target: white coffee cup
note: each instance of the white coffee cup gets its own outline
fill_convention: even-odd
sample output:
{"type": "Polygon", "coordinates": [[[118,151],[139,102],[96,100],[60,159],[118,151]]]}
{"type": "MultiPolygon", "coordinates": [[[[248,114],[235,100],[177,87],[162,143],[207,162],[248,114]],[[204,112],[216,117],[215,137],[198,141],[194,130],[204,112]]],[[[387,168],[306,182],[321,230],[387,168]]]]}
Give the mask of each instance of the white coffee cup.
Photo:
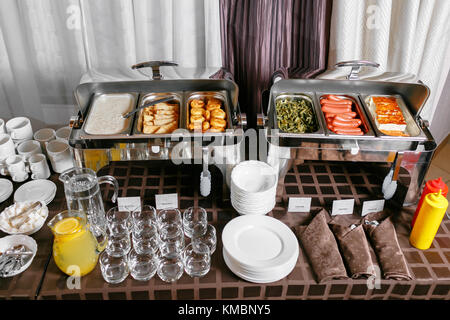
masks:
{"type": "Polygon", "coordinates": [[[46,154],[46,148],[45,143],[56,139],[55,130],[51,128],[43,128],[34,133],[34,140],[39,141],[40,145],[41,143],[41,148],[44,154],[46,154]]]}
{"type": "Polygon", "coordinates": [[[0,158],[5,159],[9,156],[11,155],[15,155],[16,154],[14,142],[13,141],[9,134],[4,133],[0,133],[0,158]]]}
{"type": "Polygon", "coordinates": [[[52,140],[46,144],[47,153],[53,169],[55,172],[60,173],[70,168],[74,167],[74,163],[70,147],[67,142],[58,140],[52,140]]]}
{"type": "Polygon", "coordinates": [[[64,141],[68,142],[68,140],[70,136],[71,128],[68,126],[64,127],[62,127],[56,130],[56,131],[55,135],[57,140],[64,141]]]}
{"type": "Polygon", "coordinates": [[[15,117],[6,122],[5,126],[7,131],[10,135],[13,140],[31,140],[33,137],[33,132],[30,120],[28,118],[24,117],[15,117]]]}
{"type": "Polygon", "coordinates": [[[0,172],[4,175],[9,174],[12,178],[13,181],[18,182],[22,182],[28,179],[28,175],[29,169],[26,165],[21,156],[17,155],[12,155],[7,158],[5,162],[7,169],[3,168],[0,172]]]}
{"type": "Polygon", "coordinates": [[[18,145],[17,150],[18,154],[22,157],[24,161],[27,161],[30,156],[34,154],[42,153],[42,151],[41,146],[39,142],[34,140],[28,140],[23,142],[22,142],[18,145]]]}
{"type": "Polygon", "coordinates": [[[44,154],[33,154],[29,159],[29,166],[32,173],[31,176],[32,179],[48,179],[50,176],[50,170],[44,154]]]}
{"type": "Polygon", "coordinates": [[[5,124],[4,120],[0,118],[0,134],[5,133],[6,133],[5,124]]]}

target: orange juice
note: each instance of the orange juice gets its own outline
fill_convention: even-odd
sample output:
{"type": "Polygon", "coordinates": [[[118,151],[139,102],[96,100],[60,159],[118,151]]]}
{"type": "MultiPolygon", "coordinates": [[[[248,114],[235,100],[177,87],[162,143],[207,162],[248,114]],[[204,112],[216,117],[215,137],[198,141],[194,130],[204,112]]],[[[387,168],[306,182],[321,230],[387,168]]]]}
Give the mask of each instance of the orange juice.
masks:
{"type": "Polygon", "coordinates": [[[68,275],[81,276],[86,275],[94,269],[98,260],[97,242],[96,240],[85,223],[85,218],[74,216],[68,216],[56,222],[52,227],[55,237],[53,245],[53,254],[54,260],[59,269],[68,275]],[[79,269],[80,274],[74,274],[74,270],[79,269]]]}

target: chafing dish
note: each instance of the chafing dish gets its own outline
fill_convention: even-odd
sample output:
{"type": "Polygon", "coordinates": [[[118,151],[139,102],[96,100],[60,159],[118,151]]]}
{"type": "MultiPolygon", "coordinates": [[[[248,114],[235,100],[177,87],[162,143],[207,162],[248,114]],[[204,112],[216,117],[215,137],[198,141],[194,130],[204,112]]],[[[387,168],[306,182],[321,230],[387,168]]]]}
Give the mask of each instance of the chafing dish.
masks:
{"type": "MultiPolygon", "coordinates": [[[[422,83],[402,83],[379,81],[313,79],[283,79],[274,83],[271,88],[266,112],[258,116],[258,123],[265,131],[265,137],[268,143],[268,162],[278,168],[280,186],[283,182],[285,175],[293,164],[294,160],[316,160],[382,162],[393,163],[396,169],[392,180],[396,180],[399,167],[403,167],[410,173],[411,183],[403,204],[408,205],[414,203],[419,197],[422,184],[436,145],[428,127],[428,122],[420,117],[420,113],[429,95],[429,88],[422,83]],[[284,95],[286,92],[295,93],[311,92],[316,96],[316,105],[323,94],[345,95],[352,98],[360,108],[359,113],[367,129],[364,135],[356,136],[335,134],[324,127],[324,134],[285,134],[277,129],[275,104],[277,97],[284,95]],[[400,108],[404,108],[411,135],[407,136],[390,136],[380,133],[365,100],[370,95],[379,95],[400,97],[404,103],[400,108]]],[[[322,127],[325,122],[322,111],[320,112],[322,127]]],[[[351,78],[356,79],[353,73],[351,78]]]]}
{"type": "MultiPolygon", "coordinates": [[[[72,148],[76,165],[80,167],[89,167],[97,171],[111,161],[148,160],[171,160],[176,163],[192,163],[201,164],[207,152],[209,161],[216,165],[226,177],[234,164],[240,162],[242,158],[241,144],[245,122],[245,115],[240,112],[238,101],[238,87],[232,80],[196,79],[192,80],[166,80],[97,82],[79,84],[73,92],[77,103],[77,114],[71,118],[71,130],[69,142],[72,148]],[[170,134],[142,134],[141,111],[136,112],[132,117],[132,130],[118,134],[104,135],[89,135],[84,130],[85,123],[89,121],[90,109],[97,96],[105,94],[113,94],[117,93],[132,93],[135,98],[135,108],[145,103],[167,95],[173,95],[180,108],[179,128],[170,134]],[[191,132],[187,129],[188,101],[197,94],[208,93],[222,98],[227,115],[228,126],[225,132],[202,134],[191,132]]],[[[138,68],[146,66],[145,62],[133,67],[138,68]]],[[[161,75],[157,67],[157,79],[161,79],[161,75]]]]}

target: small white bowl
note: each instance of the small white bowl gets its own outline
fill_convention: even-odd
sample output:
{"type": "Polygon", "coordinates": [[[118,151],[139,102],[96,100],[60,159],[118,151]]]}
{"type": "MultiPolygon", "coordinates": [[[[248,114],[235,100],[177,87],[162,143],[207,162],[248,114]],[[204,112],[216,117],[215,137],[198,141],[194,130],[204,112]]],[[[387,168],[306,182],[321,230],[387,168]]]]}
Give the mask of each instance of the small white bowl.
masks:
{"type": "MultiPolygon", "coordinates": [[[[0,226],[0,230],[8,234],[13,235],[31,235],[35,233],[40,230],[45,223],[48,217],[48,208],[44,202],[40,201],[42,206],[42,210],[44,210],[45,215],[43,219],[42,218],[42,222],[35,226],[35,228],[28,230],[15,232],[9,229],[4,228],[1,224],[0,226]]],[[[5,212],[5,211],[12,207],[29,203],[31,204],[33,202],[17,202],[12,205],[6,208],[0,215],[0,216],[6,213],[5,212]]]]}
{"type": "Polygon", "coordinates": [[[18,245],[24,245],[33,252],[32,258],[21,268],[14,272],[9,274],[9,277],[17,275],[21,273],[27,269],[31,264],[36,254],[37,250],[37,245],[36,241],[32,238],[28,236],[24,235],[12,235],[0,238],[0,252],[4,252],[8,249],[18,245]]]}
{"type": "Polygon", "coordinates": [[[272,189],[276,188],[277,176],[273,167],[264,162],[252,160],[239,163],[232,171],[231,176],[231,183],[239,189],[240,193],[256,194],[263,193],[267,191],[272,191],[272,189]]]}

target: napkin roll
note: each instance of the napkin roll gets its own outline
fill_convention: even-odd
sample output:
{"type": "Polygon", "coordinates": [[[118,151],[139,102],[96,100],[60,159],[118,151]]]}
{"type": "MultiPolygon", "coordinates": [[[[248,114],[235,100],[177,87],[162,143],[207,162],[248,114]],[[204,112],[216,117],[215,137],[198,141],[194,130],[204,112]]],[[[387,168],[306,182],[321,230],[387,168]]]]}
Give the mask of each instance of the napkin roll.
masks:
{"type": "Polygon", "coordinates": [[[329,224],[339,244],[342,254],[350,272],[352,278],[367,278],[371,276],[375,276],[375,267],[371,257],[370,248],[362,224],[353,227],[340,224],[334,221],[329,224]]]}
{"type": "Polygon", "coordinates": [[[334,236],[329,227],[327,221],[327,212],[325,209],[321,209],[315,216],[307,226],[299,226],[295,228],[296,233],[310,261],[312,267],[317,277],[319,284],[334,279],[344,279],[348,278],[345,267],[334,236]]]}
{"type": "Polygon", "coordinates": [[[382,212],[368,214],[363,220],[363,226],[368,236],[377,255],[385,279],[400,280],[411,280],[412,277],[408,268],[405,257],[400,247],[395,229],[390,216],[383,212],[382,212]]]}

